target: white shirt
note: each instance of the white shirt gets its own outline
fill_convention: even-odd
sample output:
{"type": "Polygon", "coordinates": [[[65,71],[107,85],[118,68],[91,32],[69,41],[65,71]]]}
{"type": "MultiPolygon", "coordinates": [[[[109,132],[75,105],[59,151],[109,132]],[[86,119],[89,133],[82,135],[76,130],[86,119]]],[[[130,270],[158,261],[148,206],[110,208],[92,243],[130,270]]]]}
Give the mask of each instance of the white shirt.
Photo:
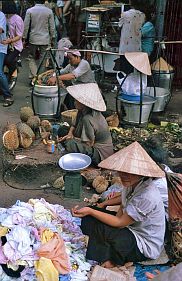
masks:
{"type": "MultiPolygon", "coordinates": [[[[3,33],[0,33],[0,42],[4,40],[6,39],[6,18],[3,12],[0,11],[0,27],[3,31],[3,33]]],[[[2,44],[0,43],[0,53],[8,54],[7,53],[7,45],[2,44]]]]}
{"type": "MultiPolygon", "coordinates": [[[[154,180],[155,184],[159,190],[164,206],[165,210],[165,215],[168,222],[169,217],[168,210],[168,190],[166,177],[162,178],[158,178],[154,180]]],[[[166,173],[167,172],[172,173],[172,171],[168,166],[164,165],[166,173]]]]}
{"type": "Polygon", "coordinates": [[[75,74],[73,75],[77,78],[71,82],[74,84],[87,83],[94,83],[95,81],[94,76],[91,69],[89,64],[87,60],[81,59],[80,64],[79,62],[78,66],[73,66],[69,64],[64,68],[65,69],[60,70],[60,75],[70,73],[75,74]]]}
{"type": "Polygon", "coordinates": [[[135,220],[133,224],[128,227],[132,232],[135,236],[139,250],[147,257],[151,259],[156,259],[160,254],[163,248],[165,229],[165,215],[164,206],[158,189],[152,179],[148,179],[147,181],[141,182],[135,187],[134,192],[130,196],[131,188],[123,188],[122,193],[122,202],[125,212],[135,220]]]}

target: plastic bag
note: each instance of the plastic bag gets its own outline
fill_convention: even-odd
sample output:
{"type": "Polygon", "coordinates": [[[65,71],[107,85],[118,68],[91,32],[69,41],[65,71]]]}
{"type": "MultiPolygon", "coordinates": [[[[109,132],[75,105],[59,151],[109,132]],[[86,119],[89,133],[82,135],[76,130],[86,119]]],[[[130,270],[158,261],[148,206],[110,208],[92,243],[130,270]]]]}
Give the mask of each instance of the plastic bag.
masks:
{"type": "Polygon", "coordinates": [[[144,94],[146,93],[147,85],[147,75],[143,74],[138,73],[140,72],[136,72],[130,73],[126,78],[126,74],[123,72],[118,72],[117,75],[117,79],[120,85],[121,85],[121,89],[123,93],[123,94],[128,95],[136,96],[140,96],[141,89],[140,84],[140,80],[142,76],[142,94],[144,94]]]}

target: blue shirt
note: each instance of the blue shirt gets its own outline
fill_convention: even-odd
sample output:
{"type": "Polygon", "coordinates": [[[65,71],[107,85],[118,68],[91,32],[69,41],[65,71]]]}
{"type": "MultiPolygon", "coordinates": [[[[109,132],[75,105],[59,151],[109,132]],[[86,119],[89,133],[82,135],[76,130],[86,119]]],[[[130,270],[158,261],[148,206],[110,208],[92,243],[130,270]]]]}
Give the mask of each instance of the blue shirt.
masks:
{"type": "Polygon", "coordinates": [[[0,53],[2,53],[6,54],[7,52],[7,45],[5,45],[1,44],[2,41],[6,39],[6,18],[4,14],[4,12],[3,14],[0,10],[0,28],[3,29],[4,32],[2,33],[0,33],[0,53]]]}
{"type": "Polygon", "coordinates": [[[141,42],[142,48],[142,52],[144,52],[148,53],[149,56],[152,52],[154,47],[155,34],[155,30],[154,26],[151,22],[147,22],[142,26],[141,30],[142,36],[141,42]]]}

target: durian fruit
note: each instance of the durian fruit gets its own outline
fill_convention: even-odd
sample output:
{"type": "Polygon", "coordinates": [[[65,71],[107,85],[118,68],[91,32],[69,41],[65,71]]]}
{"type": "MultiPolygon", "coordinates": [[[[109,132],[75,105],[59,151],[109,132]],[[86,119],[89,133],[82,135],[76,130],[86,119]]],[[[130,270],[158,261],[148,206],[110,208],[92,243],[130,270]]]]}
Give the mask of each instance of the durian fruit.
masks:
{"type": "Polygon", "coordinates": [[[24,107],[20,108],[20,117],[21,121],[26,122],[27,122],[28,118],[34,115],[34,113],[31,107],[24,107]]]}
{"type": "Polygon", "coordinates": [[[44,129],[46,130],[44,131],[51,132],[52,131],[52,127],[51,123],[47,120],[42,120],[40,124],[40,126],[44,129]]]}
{"type": "Polygon", "coordinates": [[[17,124],[17,127],[19,135],[22,134],[28,137],[28,138],[32,138],[33,141],[35,139],[35,135],[33,131],[26,123],[21,122],[17,124]]]}
{"type": "Polygon", "coordinates": [[[55,188],[59,189],[64,190],[64,181],[63,176],[62,176],[58,178],[54,181],[53,186],[55,188]]]}
{"type": "Polygon", "coordinates": [[[39,117],[37,116],[30,116],[28,119],[26,124],[30,127],[33,131],[39,128],[41,121],[39,117]]]}
{"type": "Polygon", "coordinates": [[[32,138],[24,134],[21,134],[20,132],[19,138],[20,146],[24,148],[25,148],[25,149],[30,147],[33,141],[32,138]]]}
{"type": "Polygon", "coordinates": [[[31,128],[26,124],[21,122],[22,123],[18,123],[17,126],[19,138],[20,144],[21,147],[26,148],[30,147],[30,146],[35,138],[35,135],[31,128]]]}
{"type": "Polygon", "coordinates": [[[5,148],[12,151],[18,148],[19,146],[19,141],[18,134],[16,130],[10,130],[6,131],[3,135],[3,144],[5,148]]]}
{"type": "Polygon", "coordinates": [[[5,129],[6,131],[11,130],[16,132],[17,133],[18,133],[17,129],[17,125],[13,123],[9,124],[8,123],[5,129]]]}
{"type": "Polygon", "coordinates": [[[93,181],[92,185],[93,187],[94,189],[95,187],[96,192],[101,193],[107,190],[109,183],[105,177],[101,176],[97,176],[93,181]]]}
{"type": "Polygon", "coordinates": [[[118,176],[114,176],[111,181],[111,185],[112,185],[116,184],[122,186],[122,182],[120,177],[118,176]]]}
{"type": "Polygon", "coordinates": [[[88,184],[92,184],[93,181],[96,177],[101,175],[101,171],[97,169],[92,169],[94,170],[86,170],[81,173],[82,176],[86,179],[88,184]]]}

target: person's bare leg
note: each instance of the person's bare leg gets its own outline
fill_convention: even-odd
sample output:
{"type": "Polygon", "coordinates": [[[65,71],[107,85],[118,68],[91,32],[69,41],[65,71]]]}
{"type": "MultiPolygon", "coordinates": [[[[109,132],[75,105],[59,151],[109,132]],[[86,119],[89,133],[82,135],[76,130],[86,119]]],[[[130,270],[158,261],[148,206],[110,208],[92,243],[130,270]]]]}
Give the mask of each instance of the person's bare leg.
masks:
{"type": "Polygon", "coordinates": [[[112,261],[108,260],[109,261],[105,261],[104,264],[103,262],[101,266],[105,268],[112,268],[116,266],[112,261]]]}

